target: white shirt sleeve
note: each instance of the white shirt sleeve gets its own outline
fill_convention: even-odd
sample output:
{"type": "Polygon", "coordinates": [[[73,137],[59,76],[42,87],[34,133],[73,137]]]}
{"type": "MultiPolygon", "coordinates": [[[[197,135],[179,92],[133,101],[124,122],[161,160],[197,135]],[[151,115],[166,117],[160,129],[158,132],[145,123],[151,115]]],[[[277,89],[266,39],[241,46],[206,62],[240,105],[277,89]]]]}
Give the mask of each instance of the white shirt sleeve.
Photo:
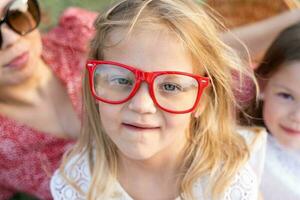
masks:
{"type": "Polygon", "coordinates": [[[249,160],[239,171],[236,176],[231,185],[225,193],[223,200],[257,200],[259,197],[259,192],[260,194],[259,188],[263,171],[265,157],[266,143],[266,136],[267,134],[264,128],[249,128],[247,129],[243,129],[239,131],[239,132],[244,138],[250,149],[250,156],[249,160]]]}
{"type": "Polygon", "coordinates": [[[255,127],[253,128],[245,129],[240,132],[244,137],[247,143],[250,147],[250,158],[249,162],[250,166],[253,170],[255,173],[257,178],[258,184],[260,184],[262,175],[263,174],[265,158],[266,153],[267,137],[267,133],[264,128],[259,128],[255,127]]]}

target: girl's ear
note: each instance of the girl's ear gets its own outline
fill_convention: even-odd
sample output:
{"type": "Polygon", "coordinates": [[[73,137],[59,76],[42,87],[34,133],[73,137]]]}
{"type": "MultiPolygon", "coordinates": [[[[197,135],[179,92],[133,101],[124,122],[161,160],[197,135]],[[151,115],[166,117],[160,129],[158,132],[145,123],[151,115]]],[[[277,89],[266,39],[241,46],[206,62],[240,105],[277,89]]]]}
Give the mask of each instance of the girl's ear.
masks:
{"type": "Polygon", "coordinates": [[[200,103],[192,114],[193,117],[196,118],[200,117],[204,111],[206,106],[208,106],[208,104],[209,98],[205,92],[204,91],[200,100],[200,103]]]}
{"type": "Polygon", "coordinates": [[[192,115],[194,118],[198,118],[200,115],[199,109],[195,110],[192,114],[192,115]]]}
{"type": "Polygon", "coordinates": [[[205,105],[203,104],[201,104],[201,105],[197,107],[197,108],[192,114],[193,117],[196,118],[201,117],[199,116],[203,113],[205,105]]]}

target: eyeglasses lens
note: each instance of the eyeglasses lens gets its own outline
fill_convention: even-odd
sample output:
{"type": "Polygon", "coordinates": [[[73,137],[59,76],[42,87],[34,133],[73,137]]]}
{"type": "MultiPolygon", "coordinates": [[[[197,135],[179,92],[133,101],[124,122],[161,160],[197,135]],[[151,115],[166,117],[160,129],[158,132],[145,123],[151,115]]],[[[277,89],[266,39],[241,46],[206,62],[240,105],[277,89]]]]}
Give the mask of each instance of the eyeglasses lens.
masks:
{"type": "Polygon", "coordinates": [[[156,77],[153,84],[153,89],[156,100],[160,106],[166,109],[174,111],[182,111],[191,109],[194,105],[196,101],[198,94],[198,84],[197,80],[192,77],[187,76],[179,74],[163,74],[156,77]]]}
{"type": "Polygon", "coordinates": [[[97,96],[105,100],[112,101],[121,101],[127,98],[131,93],[134,87],[135,83],[135,75],[129,70],[117,66],[102,64],[103,65],[98,65],[94,73],[94,88],[97,96]]]}

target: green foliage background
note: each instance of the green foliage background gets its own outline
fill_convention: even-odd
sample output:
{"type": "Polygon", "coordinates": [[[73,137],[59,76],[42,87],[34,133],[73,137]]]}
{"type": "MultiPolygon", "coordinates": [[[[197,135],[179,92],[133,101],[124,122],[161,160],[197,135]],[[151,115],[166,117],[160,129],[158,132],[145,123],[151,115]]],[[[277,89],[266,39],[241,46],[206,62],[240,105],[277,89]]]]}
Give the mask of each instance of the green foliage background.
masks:
{"type": "Polygon", "coordinates": [[[42,14],[43,14],[41,28],[45,31],[54,26],[57,22],[58,17],[59,17],[63,10],[67,8],[68,7],[73,6],[85,8],[89,10],[97,11],[101,11],[104,7],[114,2],[114,0],[39,0],[40,6],[41,4],[42,14]]]}

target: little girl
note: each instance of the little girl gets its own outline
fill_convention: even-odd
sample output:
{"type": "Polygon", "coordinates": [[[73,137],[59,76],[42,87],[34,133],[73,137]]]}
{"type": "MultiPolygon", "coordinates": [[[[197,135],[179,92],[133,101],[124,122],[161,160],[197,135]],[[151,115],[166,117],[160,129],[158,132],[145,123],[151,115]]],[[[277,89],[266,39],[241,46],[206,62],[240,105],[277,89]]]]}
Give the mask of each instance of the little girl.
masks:
{"type": "Polygon", "coordinates": [[[266,53],[262,63],[258,67],[256,71],[258,79],[260,83],[261,93],[261,105],[257,108],[253,107],[252,111],[255,117],[254,124],[259,125],[265,125],[269,133],[268,138],[265,167],[262,180],[262,189],[265,199],[280,200],[293,200],[300,199],[300,192],[299,188],[300,182],[300,101],[300,89],[299,91],[300,82],[300,22],[281,32],[270,47],[266,53]]]}
{"type": "Polygon", "coordinates": [[[102,13],[95,22],[96,34],[91,46],[91,59],[87,63],[84,84],[84,107],[85,114],[81,137],[75,149],[67,155],[65,162],[52,178],[51,189],[54,199],[127,200],[139,199],[148,200],[218,199],[237,200],[251,200],[258,199],[258,190],[264,157],[264,130],[259,128],[238,130],[234,114],[237,107],[233,92],[234,81],[230,74],[234,71],[243,76],[252,76],[241,65],[233,51],[221,42],[212,19],[195,3],[191,0],[122,0],[102,13]]]}

